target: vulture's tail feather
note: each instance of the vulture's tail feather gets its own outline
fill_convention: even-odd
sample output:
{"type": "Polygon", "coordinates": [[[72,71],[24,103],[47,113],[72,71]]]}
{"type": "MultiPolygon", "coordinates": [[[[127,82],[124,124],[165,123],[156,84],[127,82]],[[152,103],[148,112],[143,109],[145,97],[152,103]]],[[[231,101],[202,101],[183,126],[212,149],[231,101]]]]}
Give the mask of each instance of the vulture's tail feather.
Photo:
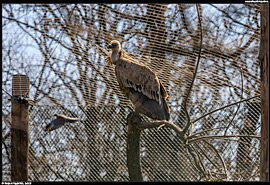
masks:
{"type": "Polygon", "coordinates": [[[131,94],[132,94],[130,98],[133,103],[135,107],[135,111],[145,115],[153,119],[160,120],[165,120],[169,121],[170,119],[170,111],[168,106],[164,97],[161,97],[161,104],[157,101],[149,98],[140,92],[136,91],[132,88],[130,88],[131,94]]]}

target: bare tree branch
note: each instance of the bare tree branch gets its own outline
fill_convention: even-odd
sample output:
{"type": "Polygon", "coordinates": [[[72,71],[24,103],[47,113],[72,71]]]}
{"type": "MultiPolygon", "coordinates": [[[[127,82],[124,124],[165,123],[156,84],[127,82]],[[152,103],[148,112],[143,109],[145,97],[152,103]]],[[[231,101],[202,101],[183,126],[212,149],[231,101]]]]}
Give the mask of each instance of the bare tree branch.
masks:
{"type": "Polygon", "coordinates": [[[244,99],[240,101],[232,103],[228,105],[224,106],[220,108],[207,113],[196,119],[192,121],[194,123],[207,116],[213,113],[223,109],[229,107],[233,105],[237,105],[236,104],[251,100],[252,99],[260,97],[260,95],[255,95],[257,96],[254,96],[250,98],[244,99]]]}
{"type": "MultiPolygon", "coordinates": [[[[236,111],[233,117],[229,123],[224,133],[225,136],[227,132],[227,131],[229,128],[234,119],[238,112],[240,107],[240,105],[239,103],[236,111]]],[[[243,94],[243,72],[242,68],[240,68],[241,76],[241,95],[240,102],[242,100],[243,94]]]]}
{"type": "Polygon", "coordinates": [[[196,136],[195,138],[191,136],[188,141],[189,141],[189,143],[197,142],[198,141],[208,139],[217,139],[232,138],[232,137],[235,138],[245,137],[252,138],[258,138],[259,140],[260,136],[256,135],[225,135],[227,136],[223,135],[209,135],[207,136],[198,136],[200,137],[196,136]],[[191,137],[195,139],[190,139],[191,137]]]}
{"type": "MultiPolygon", "coordinates": [[[[199,51],[197,59],[197,62],[193,77],[192,81],[190,85],[186,96],[184,102],[184,110],[186,114],[187,118],[187,123],[186,127],[185,127],[183,132],[185,133],[183,134],[187,133],[188,129],[192,123],[191,121],[190,123],[190,118],[189,114],[187,110],[187,102],[192,88],[195,80],[199,64],[200,60],[202,45],[202,28],[201,24],[200,11],[198,5],[199,4],[196,4],[197,14],[198,14],[198,18],[200,33],[200,44],[199,51]]],[[[189,134],[190,136],[192,133],[192,129],[189,134]]]]}

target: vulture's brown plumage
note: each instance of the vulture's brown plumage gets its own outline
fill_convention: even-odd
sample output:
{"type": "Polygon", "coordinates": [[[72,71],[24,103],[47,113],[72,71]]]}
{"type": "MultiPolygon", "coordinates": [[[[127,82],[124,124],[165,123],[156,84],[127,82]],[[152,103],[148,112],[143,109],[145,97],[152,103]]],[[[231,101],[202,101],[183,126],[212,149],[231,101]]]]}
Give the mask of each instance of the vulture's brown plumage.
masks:
{"type": "Polygon", "coordinates": [[[115,71],[118,82],[121,90],[126,97],[129,98],[135,107],[135,111],[143,114],[153,119],[162,120],[170,120],[170,111],[166,101],[167,95],[166,89],[156,75],[150,68],[126,55],[126,53],[121,49],[121,45],[119,41],[113,40],[108,47],[112,50],[109,56],[106,57],[106,61],[110,63],[115,65],[115,71]]]}

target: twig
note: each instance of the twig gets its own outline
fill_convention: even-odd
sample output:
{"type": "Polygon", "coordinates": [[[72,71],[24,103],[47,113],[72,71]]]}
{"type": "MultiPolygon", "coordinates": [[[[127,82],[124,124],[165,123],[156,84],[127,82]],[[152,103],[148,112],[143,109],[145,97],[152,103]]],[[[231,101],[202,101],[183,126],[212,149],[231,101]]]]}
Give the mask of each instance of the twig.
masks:
{"type": "Polygon", "coordinates": [[[227,127],[223,126],[225,127],[212,128],[198,132],[197,132],[187,138],[190,139],[197,137],[196,135],[202,134],[206,132],[208,132],[214,130],[218,130],[223,129],[228,127],[226,126],[227,127]]]}
{"type": "Polygon", "coordinates": [[[260,95],[255,95],[257,96],[254,96],[250,98],[244,99],[240,101],[229,104],[225,106],[221,107],[217,109],[207,113],[200,117],[192,121],[192,123],[194,123],[203,118],[213,113],[223,109],[229,107],[233,105],[247,101],[248,101],[255,98],[260,97],[260,95]]]}
{"type": "Polygon", "coordinates": [[[198,152],[191,146],[193,145],[186,145],[190,154],[191,154],[195,162],[195,165],[199,171],[200,173],[201,178],[202,176],[202,174],[207,181],[209,178],[207,173],[203,165],[202,161],[199,156],[200,156],[198,152]]]}
{"type": "Polygon", "coordinates": [[[209,154],[207,154],[206,155],[205,150],[202,149],[198,144],[199,143],[195,143],[193,144],[197,147],[196,148],[200,149],[201,152],[206,158],[215,168],[221,172],[219,168],[210,158],[209,154]]]}
{"type": "Polygon", "coordinates": [[[231,17],[227,12],[223,10],[218,8],[218,7],[213,4],[210,4],[210,6],[212,6],[218,10],[218,11],[222,12],[225,16],[233,21],[233,22],[243,26],[248,29],[253,29],[251,30],[255,31],[257,30],[253,30],[255,29],[246,24],[244,24],[241,22],[231,17]]]}
{"type": "MultiPolygon", "coordinates": [[[[48,168],[52,173],[53,171],[53,173],[56,177],[61,179],[62,180],[67,181],[69,180],[65,178],[58,170],[54,170],[46,161],[42,160],[40,160],[42,166],[44,166],[44,168],[48,168]]],[[[34,156],[35,154],[32,148],[30,148],[29,153],[34,156]]]]}
{"type": "MultiPolygon", "coordinates": [[[[240,106],[240,105],[239,103],[236,111],[232,119],[228,125],[224,133],[225,136],[226,134],[228,129],[236,116],[239,110],[240,106]]],[[[240,100],[242,100],[243,96],[243,70],[244,69],[240,68],[241,76],[241,95],[240,100]]]]}
{"type": "Polygon", "coordinates": [[[8,150],[10,147],[9,148],[5,142],[5,140],[2,136],[2,143],[4,146],[6,153],[9,163],[10,164],[11,164],[11,160],[10,156],[11,156],[8,150]]]}
{"type": "MultiPolygon", "coordinates": [[[[190,118],[189,114],[187,110],[187,101],[189,97],[190,93],[194,83],[196,76],[199,64],[201,55],[202,43],[202,29],[200,16],[200,12],[198,6],[198,4],[196,4],[197,13],[198,15],[198,19],[200,27],[200,44],[198,56],[197,61],[196,67],[195,69],[193,78],[188,90],[187,94],[184,101],[184,110],[187,117],[187,123],[186,127],[185,127],[183,132],[185,133],[183,134],[187,133],[187,131],[191,124],[193,124],[193,122],[190,122],[190,118]]],[[[190,136],[192,133],[192,129],[189,134],[190,136]]]]}
{"type": "Polygon", "coordinates": [[[228,178],[228,174],[226,165],[222,157],[214,146],[207,141],[203,140],[203,142],[204,142],[210,146],[214,151],[215,149],[215,151],[220,159],[221,160],[225,173],[227,182],[229,179],[228,178]]]}
{"type": "MultiPolygon", "coordinates": [[[[220,138],[223,139],[225,142],[225,140],[234,142],[241,143],[246,145],[250,144],[249,143],[242,141],[238,139],[237,141],[237,139],[229,138],[220,138]]],[[[260,148],[255,146],[249,146],[257,150],[260,150],[260,148]]],[[[259,137],[258,140],[260,139],[259,137]]]]}
{"type": "Polygon", "coordinates": [[[261,136],[255,135],[225,135],[227,136],[221,135],[211,135],[207,136],[203,136],[192,139],[189,140],[189,143],[197,142],[198,141],[208,139],[221,139],[233,137],[238,138],[243,137],[247,137],[256,138],[260,139],[261,136]]]}
{"type": "Polygon", "coordinates": [[[5,93],[11,97],[13,96],[7,92],[7,91],[2,88],[2,89],[5,93]]]}

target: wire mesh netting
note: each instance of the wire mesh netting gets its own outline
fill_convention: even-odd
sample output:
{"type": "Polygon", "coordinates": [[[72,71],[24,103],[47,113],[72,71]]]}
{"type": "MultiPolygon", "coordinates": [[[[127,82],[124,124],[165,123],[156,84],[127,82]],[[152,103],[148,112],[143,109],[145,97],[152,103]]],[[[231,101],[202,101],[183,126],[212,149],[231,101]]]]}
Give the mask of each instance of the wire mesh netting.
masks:
{"type": "MultiPolygon", "coordinates": [[[[200,47],[200,32],[202,28],[202,50],[195,82],[187,103],[187,110],[193,123],[193,131],[188,143],[196,152],[211,180],[259,181],[260,137],[260,69],[258,59],[260,36],[260,7],[256,4],[246,4],[198,5],[200,13],[201,23],[198,18],[198,13],[194,4],[2,4],[2,30],[3,34],[2,49],[2,87],[4,91],[2,97],[2,180],[10,181],[10,105],[8,92],[11,92],[11,81],[14,74],[27,74],[30,81],[30,118],[29,181],[129,181],[126,158],[127,116],[134,108],[127,98],[121,93],[114,72],[114,66],[106,64],[105,58],[108,54],[107,46],[110,41],[116,39],[120,41],[123,49],[130,56],[151,68],[166,87],[168,94],[168,102],[171,112],[171,121],[183,129],[187,122],[183,104],[192,81],[200,47]],[[49,133],[44,132],[45,126],[53,120],[55,113],[80,118],[81,122],[66,125],[49,133]],[[250,100],[235,103],[246,99],[250,100]]],[[[186,146],[172,129],[164,128],[147,129],[142,132],[140,153],[143,177],[147,181],[194,181],[203,180],[186,146]]]]}

